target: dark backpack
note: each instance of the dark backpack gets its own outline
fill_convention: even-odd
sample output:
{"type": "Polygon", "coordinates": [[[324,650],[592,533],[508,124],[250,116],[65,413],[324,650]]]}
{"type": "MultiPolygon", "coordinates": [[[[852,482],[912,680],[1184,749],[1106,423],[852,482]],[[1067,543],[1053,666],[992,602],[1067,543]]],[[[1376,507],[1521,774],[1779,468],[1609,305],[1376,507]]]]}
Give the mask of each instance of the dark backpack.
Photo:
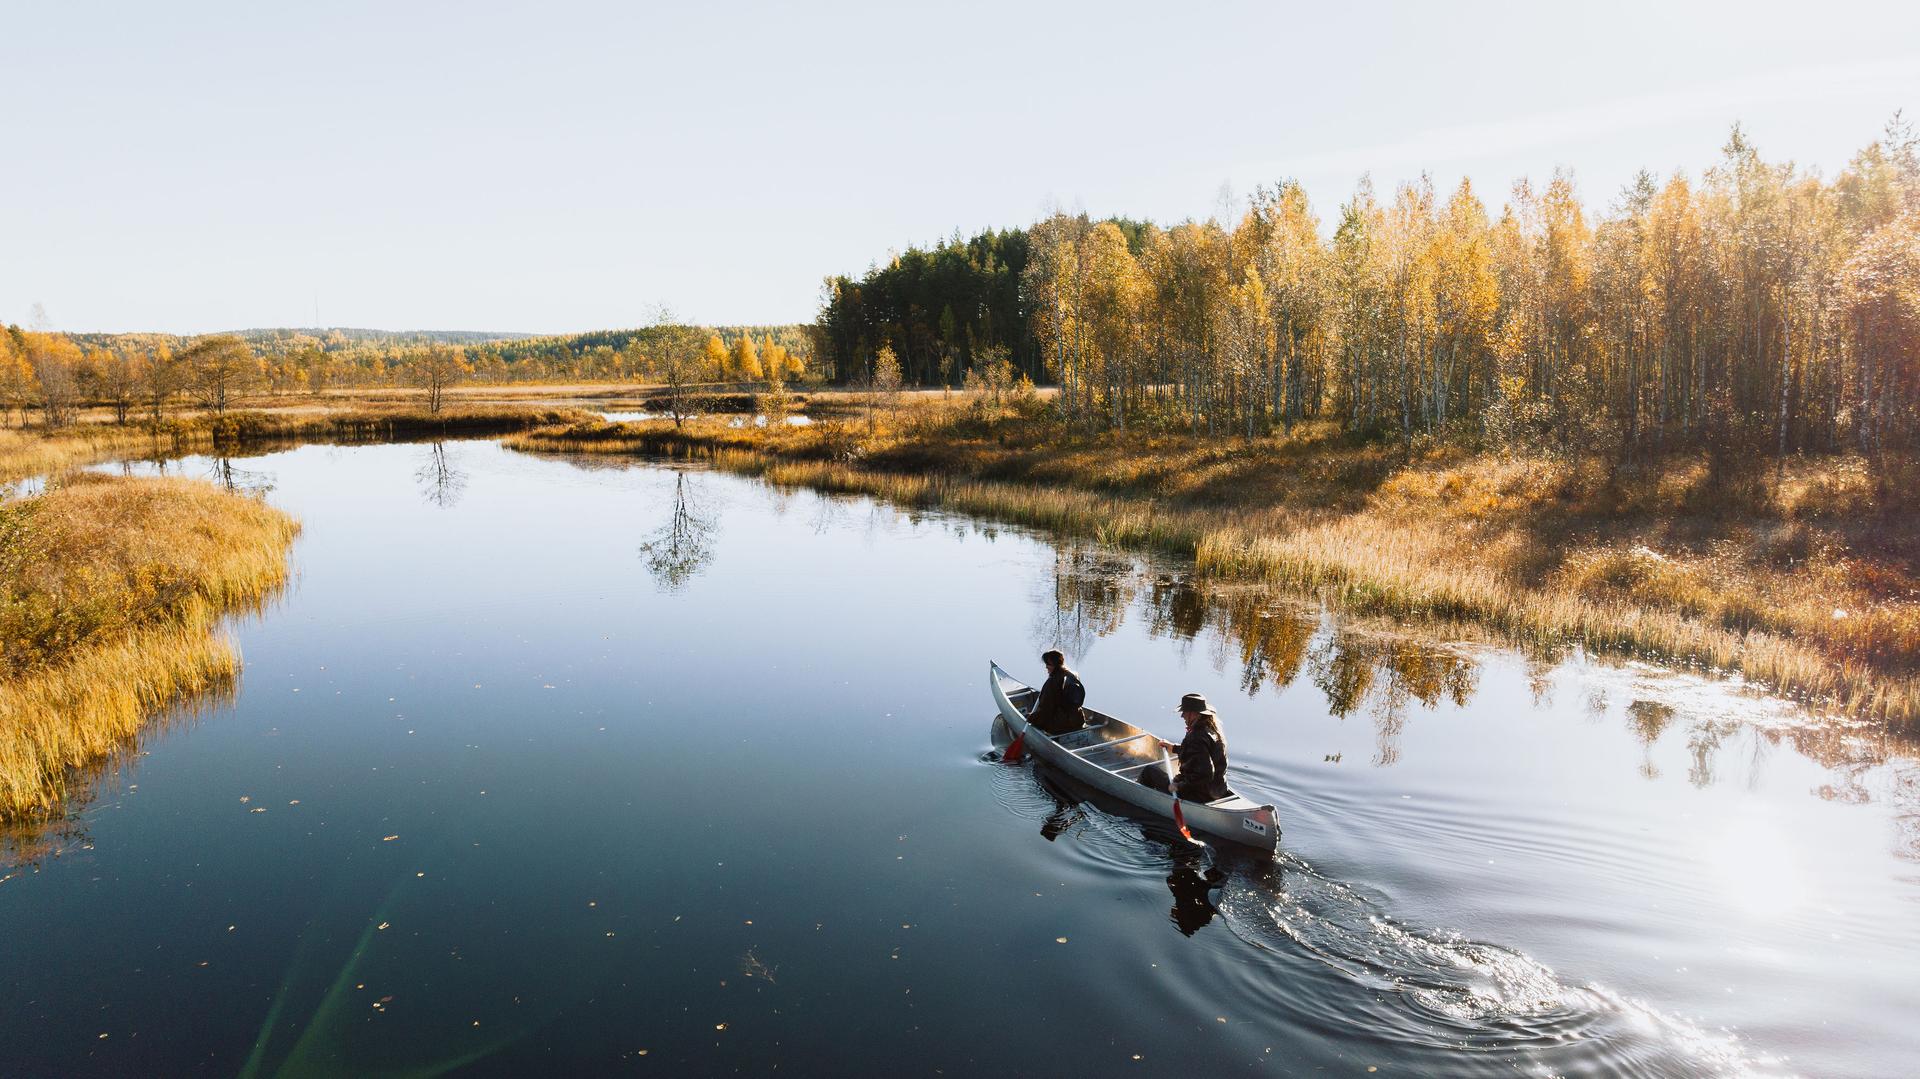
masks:
{"type": "Polygon", "coordinates": [[[1086,695],[1084,686],[1075,674],[1069,670],[1063,670],[1062,694],[1064,702],[1069,709],[1079,709],[1083,707],[1086,695]]]}

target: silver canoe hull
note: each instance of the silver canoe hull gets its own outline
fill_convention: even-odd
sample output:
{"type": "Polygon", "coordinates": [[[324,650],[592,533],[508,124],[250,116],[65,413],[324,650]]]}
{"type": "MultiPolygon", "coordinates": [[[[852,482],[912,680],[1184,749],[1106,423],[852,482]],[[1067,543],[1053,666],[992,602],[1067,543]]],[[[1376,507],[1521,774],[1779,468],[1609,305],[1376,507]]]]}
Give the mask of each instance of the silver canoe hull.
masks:
{"type": "MultiPolygon", "coordinates": [[[[1076,780],[1139,809],[1172,820],[1175,798],[1139,783],[1139,772],[1155,764],[1165,764],[1170,774],[1177,774],[1177,762],[1170,760],[1150,733],[1088,708],[1089,727],[1056,737],[1030,725],[1017,701],[1030,705],[1038,691],[1008,676],[997,664],[990,663],[990,686],[1001,717],[1015,736],[1025,735],[1024,749],[1076,780]]],[[[1273,854],[1281,836],[1274,805],[1257,803],[1233,793],[1210,804],[1184,800],[1179,803],[1188,828],[1213,838],[1273,854]]]]}

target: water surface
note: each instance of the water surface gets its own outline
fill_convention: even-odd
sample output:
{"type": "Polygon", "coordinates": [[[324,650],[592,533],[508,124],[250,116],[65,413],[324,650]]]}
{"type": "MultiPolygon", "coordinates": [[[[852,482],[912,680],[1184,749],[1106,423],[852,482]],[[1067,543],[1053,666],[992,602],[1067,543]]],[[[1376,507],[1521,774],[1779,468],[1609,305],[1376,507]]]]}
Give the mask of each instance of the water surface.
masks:
{"type": "Polygon", "coordinates": [[[1920,1054],[1920,775],[1909,750],[1716,680],[1570,657],[1555,662],[1346,622],[1305,604],[1198,589],[1177,571],[988,524],[646,464],[517,455],[488,442],[297,449],[239,461],[190,459],[161,467],[254,490],[301,517],[294,585],[266,616],[234,627],[247,664],[238,692],[157,730],[74,818],[0,875],[0,1072],[9,1075],[869,1071],[880,1074],[1303,1072],[1410,1074],[1906,1074],[1920,1054]],[[1033,679],[1040,649],[1067,649],[1098,706],[1173,735],[1179,693],[1206,692],[1223,714],[1238,789],[1278,804],[1285,835],[1278,861],[1177,853],[1162,831],[1084,801],[1058,778],[993,762],[987,659],[1033,679]]]}

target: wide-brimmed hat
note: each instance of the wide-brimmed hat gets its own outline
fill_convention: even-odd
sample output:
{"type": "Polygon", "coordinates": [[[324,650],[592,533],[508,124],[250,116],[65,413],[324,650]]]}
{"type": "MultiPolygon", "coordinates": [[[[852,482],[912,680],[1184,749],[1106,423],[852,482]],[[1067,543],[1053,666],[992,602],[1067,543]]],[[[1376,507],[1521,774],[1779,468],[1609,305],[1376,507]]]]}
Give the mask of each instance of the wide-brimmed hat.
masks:
{"type": "Polygon", "coordinates": [[[1195,693],[1183,694],[1177,711],[1183,712],[1192,711],[1211,715],[1213,712],[1203,694],[1195,693]]]}

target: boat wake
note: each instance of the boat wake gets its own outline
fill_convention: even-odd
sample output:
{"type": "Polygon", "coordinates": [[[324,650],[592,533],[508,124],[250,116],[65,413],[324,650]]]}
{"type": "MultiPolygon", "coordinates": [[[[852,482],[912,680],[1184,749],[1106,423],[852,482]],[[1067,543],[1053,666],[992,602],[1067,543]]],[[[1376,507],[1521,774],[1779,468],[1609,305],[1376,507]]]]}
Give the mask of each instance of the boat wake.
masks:
{"type": "Polygon", "coordinates": [[[1774,1063],[1752,1059],[1733,1035],[1710,1031],[1599,986],[1574,984],[1522,952],[1457,934],[1406,925],[1387,913],[1385,900],[1324,876],[1298,856],[1282,855],[1274,873],[1249,874],[1230,866],[1219,908],[1222,922],[1238,938],[1261,952],[1277,953],[1277,970],[1311,962],[1358,991],[1335,999],[1309,992],[1285,994],[1291,1005],[1309,1013],[1309,1021],[1330,1028],[1360,1022],[1395,1047],[1394,1058],[1431,1053],[1448,1056],[1450,1070],[1481,1070],[1461,1054],[1492,1072],[1535,1071],[1558,1075],[1750,1075],[1775,1073],[1774,1063]]]}
{"type": "MultiPolygon", "coordinates": [[[[1575,983],[1519,951],[1454,933],[1409,925],[1391,915],[1389,898],[1326,876],[1303,858],[1284,850],[1272,860],[1227,848],[1192,854],[1158,823],[1133,816],[1042,765],[994,767],[995,799],[1013,815],[1034,822],[1049,841],[1071,841],[1075,855],[1132,878],[1164,874],[1174,900],[1169,919],[1189,938],[1210,925],[1220,925],[1238,941],[1227,953],[1177,951],[1160,960],[1160,969],[1181,982],[1175,997],[1218,997],[1228,985],[1247,998],[1267,1002],[1259,1023],[1270,1042],[1293,1046],[1302,1065],[1317,1060],[1374,1061],[1451,1074],[1643,1075],[1738,1076],[1785,1073],[1779,1061],[1754,1058],[1733,1035],[1708,1030],[1597,985],[1575,983]]],[[[1004,731],[996,730],[996,746],[1005,747],[1004,731]]]]}

